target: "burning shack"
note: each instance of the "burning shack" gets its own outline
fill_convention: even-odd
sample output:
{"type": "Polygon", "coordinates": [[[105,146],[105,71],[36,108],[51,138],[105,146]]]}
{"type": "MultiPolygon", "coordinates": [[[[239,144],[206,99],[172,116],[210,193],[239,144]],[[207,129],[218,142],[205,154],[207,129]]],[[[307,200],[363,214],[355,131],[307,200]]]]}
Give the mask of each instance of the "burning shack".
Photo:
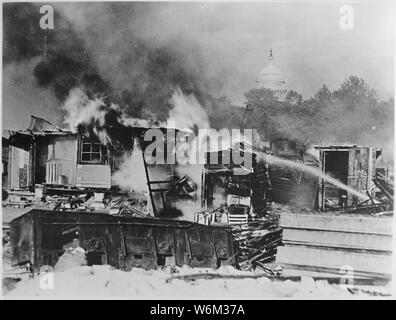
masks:
{"type": "Polygon", "coordinates": [[[269,187],[268,166],[263,162],[257,161],[257,154],[253,152],[245,151],[242,144],[237,148],[233,147],[228,149],[215,152],[208,152],[206,156],[207,159],[204,168],[203,177],[202,206],[204,210],[208,210],[214,212],[213,219],[218,222],[231,223],[244,223],[266,214],[269,187]],[[239,163],[234,160],[242,156],[247,155],[252,160],[249,166],[244,163],[239,163]]]}
{"type": "MultiPolygon", "coordinates": [[[[292,167],[279,163],[274,162],[269,167],[269,175],[271,186],[271,200],[278,203],[296,205],[312,209],[316,207],[315,203],[318,185],[317,179],[306,171],[292,167]]],[[[307,153],[307,145],[296,139],[277,138],[271,141],[271,151],[274,156],[279,158],[306,166],[316,168],[318,165],[317,161],[313,155],[307,153]]]]}
{"type": "MultiPolygon", "coordinates": [[[[274,260],[277,246],[281,243],[282,231],[275,219],[265,218],[268,186],[268,169],[266,164],[257,161],[256,154],[249,152],[251,164],[234,161],[238,158],[246,159],[248,152],[243,147],[206,153],[208,157],[218,156],[218,162],[207,161],[206,165],[201,164],[181,166],[177,163],[171,164],[167,162],[151,164],[145,152],[150,142],[142,138],[148,129],[139,127],[109,128],[105,132],[116,142],[106,144],[84,131],[68,131],[55,128],[46,129],[36,128],[12,132],[8,140],[12,150],[20,149],[27,153],[26,170],[27,181],[25,185],[15,185],[20,189],[31,189],[38,185],[44,186],[43,199],[48,195],[79,192],[89,190],[96,194],[113,194],[117,189],[115,177],[128,157],[138,155],[141,166],[134,163],[129,168],[128,181],[135,181],[144,176],[142,183],[147,191],[149,212],[143,213],[136,209],[110,214],[90,211],[77,206],[74,210],[42,210],[34,209],[10,223],[12,252],[14,265],[29,264],[37,271],[42,265],[54,265],[67,248],[78,246],[85,250],[89,264],[109,264],[118,268],[127,270],[133,267],[156,268],[167,265],[184,265],[210,267],[231,264],[246,270],[258,267],[266,268],[264,264],[274,260]],[[208,216],[208,210],[211,221],[202,222],[198,219],[194,222],[180,219],[194,214],[208,216]],[[194,183],[190,176],[192,170],[203,179],[194,183]],[[180,209],[180,202],[189,204],[184,210],[180,209]],[[228,152],[229,162],[222,159],[228,152]],[[219,212],[225,213],[222,220],[219,212]]],[[[175,129],[158,128],[161,132],[161,138],[166,142],[174,133],[175,129]]],[[[165,143],[159,152],[168,153],[169,144],[165,143]]],[[[20,170],[11,173],[10,180],[18,180],[12,175],[21,174],[20,170]]]]}
{"type": "Polygon", "coordinates": [[[111,188],[111,173],[116,167],[117,163],[110,154],[109,150],[94,137],[87,137],[79,132],[60,129],[48,123],[43,119],[32,116],[31,123],[27,130],[10,131],[9,140],[8,187],[12,190],[33,190],[36,184],[44,184],[50,187],[71,187],[84,188],[107,189],[111,188]]]}
{"type": "MultiPolygon", "coordinates": [[[[44,198],[48,195],[74,194],[88,190],[98,194],[114,194],[117,190],[115,177],[126,160],[137,154],[138,163],[132,163],[131,171],[126,178],[135,182],[143,176],[145,181],[138,181],[148,192],[150,212],[138,215],[122,212],[112,215],[78,208],[72,211],[34,209],[10,222],[10,228],[13,265],[29,265],[32,271],[37,271],[44,265],[54,266],[62,254],[70,247],[80,247],[85,250],[88,264],[108,264],[120,269],[128,270],[135,266],[150,269],[168,265],[189,265],[195,267],[217,267],[224,263],[235,264],[233,239],[230,230],[225,226],[208,226],[178,219],[173,219],[175,209],[172,205],[172,201],[183,196],[191,197],[190,193],[194,194],[195,186],[187,181],[186,176],[180,176],[176,171],[176,164],[159,163],[153,164],[148,163],[144,151],[149,142],[142,139],[148,128],[136,127],[106,128],[106,132],[113,139],[114,143],[105,144],[93,135],[83,131],[70,131],[33,125],[29,130],[12,131],[9,138],[10,154],[24,154],[21,168],[19,158],[10,157],[11,168],[9,178],[12,188],[27,191],[34,189],[38,185],[44,186],[44,198]],[[20,183],[21,177],[25,177],[24,184],[20,183]]],[[[170,137],[168,133],[176,131],[158,127],[164,141],[170,137]]]]}
{"type": "MultiPolygon", "coordinates": [[[[149,211],[155,216],[167,216],[168,208],[172,206],[170,202],[175,192],[181,192],[175,187],[184,183],[187,177],[178,175],[176,171],[176,164],[158,163],[154,165],[148,162],[143,151],[150,142],[144,140],[144,135],[149,128],[137,127],[110,127],[106,129],[110,143],[104,143],[94,134],[81,130],[71,131],[48,126],[44,127],[36,125],[37,119],[44,120],[39,118],[33,117],[36,121],[26,130],[11,131],[7,142],[9,146],[7,176],[7,186],[10,191],[21,190],[33,192],[37,186],[44,189],[46,194],[74,194],[87,191],[111,194],[116,191],[124,190],[137,191],[145,194],[148,202],[149,211]]],[[[157,128],[162,134],[162,140],[173,139],[176,129],[157,128]]],[[[168,144],[164,144],[164,154],[168,144]]]]}

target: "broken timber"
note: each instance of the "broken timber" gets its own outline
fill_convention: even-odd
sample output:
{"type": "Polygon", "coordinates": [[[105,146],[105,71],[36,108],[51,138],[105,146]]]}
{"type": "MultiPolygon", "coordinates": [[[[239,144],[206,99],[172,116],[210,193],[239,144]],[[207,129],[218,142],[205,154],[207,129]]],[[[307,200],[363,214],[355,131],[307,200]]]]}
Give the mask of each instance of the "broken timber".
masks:
{"type": "Polygon", "coordinates": [[[275,274],[271,268],[267,268],[265,264],[274,262],[277,251],[277,247],[282,243],[282,229],[278,226],[278,222],[276,218],[268,218],[264,220],[258,220],[253,222],[247,223],[230,225],[230,227],[234,242],[236,266],[242,270],[250,270],[258,268],[271,274],[275,274]]]}

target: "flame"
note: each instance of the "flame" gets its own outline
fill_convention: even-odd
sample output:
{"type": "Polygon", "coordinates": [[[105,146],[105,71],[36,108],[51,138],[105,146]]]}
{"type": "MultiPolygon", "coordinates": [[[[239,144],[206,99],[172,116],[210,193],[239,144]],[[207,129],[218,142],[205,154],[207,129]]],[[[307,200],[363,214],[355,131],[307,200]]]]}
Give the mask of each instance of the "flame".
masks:
{"type": "Polygon", "coordinates": [[[64,119],[64,123],[72,130],[75,130],[80,124],[89,123],[93,120],[98,121],[99,126],[103,126],[105,123],[105,119],[106,111],[102,108],[106,106],[105,105],[103,98],[98,96],[93,99],[89,99],[85,92],[79,88],[73,88],[70,92],[68,97],[62,107],[66,111],[66,115],[64,119]]]}
{"type": "MultiPolygon", "coordinates": [[[[173,107],[170,111],[166,124],[150,120],[131,118],[116,104],[106,105],[103,96],[98,95],[91,100],[81,88],[74,88],[70,93],[63,106],[66,113],[64,120],[65,124],[71,129],[75,129],[80,125],[89,124],[94,123],[93,131],[101,142],[111,142],[111,138],[108,134],[105,128],[106,122],[105,117],[107,112],[111,110],[116,111],[118,123],[126,127],[142,127],[149,128],[173,126],[179,130],[193,132],[199,129],[210,129],[209,116],[193,94],[186,95],[177,87],[169,102],[173,107]]],[[[114,173],[112,179],[115,184],[127,191],[147,192],[147,185],[142,154],[138,145],[135,145],[133,152],[125,155],[119,170],[114,173]]],[[[201,182],[202,165],[196,166],[177,166],[176,170],[180,176],[186,175],[199,186],[201,182]]],[[[205,155],[201,150],[207,151],[207,137],[199,135],[192,140],[188,142],[192,156],[196,159],[196,154],[205,155]]]]}
{"type": "Polygon", "coordinates": [[[203,108],[199,103],[196,98],[193,94],[186,95],[177,87],[174,92],[170,100],[170,104],[173,105],[173,109],[170,110],[169,114],[168,123],[175,123],[176,127],[177,128],[184,131],[188,131],[198,129],[210,129],[209,118],[206,112],[203,108]]]}
{"type": "Polygon", "coordinates": [[[113,174],[112,179],[114,184],[127,191],[144,192],[148,192],[147,182],[145,172],[144,162],[143,159],[142,152],[139,146],[135,143],[133,152],[129,155],[126,155],[124,160],[121,165],[118,171],[113,174]]]}

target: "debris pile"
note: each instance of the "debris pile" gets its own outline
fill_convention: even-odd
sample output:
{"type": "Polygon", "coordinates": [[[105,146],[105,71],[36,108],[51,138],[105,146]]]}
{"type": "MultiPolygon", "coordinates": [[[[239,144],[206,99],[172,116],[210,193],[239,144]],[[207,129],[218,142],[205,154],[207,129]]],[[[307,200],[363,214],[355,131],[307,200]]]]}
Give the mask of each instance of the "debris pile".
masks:
{"type": "Polygon", "coordinates": [[[12,191],[7,195],[7,199],[1,205],[14,208],[27,208],[31,207],[38,208],[47,208],[56,211],[74,211],[97,212],[106,213],[116,215],[120,214],[124,215],[141,216],[148,216],[148,206],[147,195],[143,194],[135,194],[111,192],[96,192],[89,190],[69,190],[65,189],[65,191],[53,193],[43,194],[39,197],[35,196],[35,193],[18,191],[12,191]]]}
{"type": "Polygon", "coordinates": [[[315,213],[315,211],[311,209],[307,208],[303,206],[291,205],[272,202],[269,206],[268,210],[272,215],[291,214],[295,214],[300,213],[302,214],[315,213]]]}
{"type": "Polygon", "coordinates": [[[391,180],[380,173],[377,172],[376,176],[373,180],[373,181],[376,186],[380,191],[379,197],[383,203],[388,205],[388,209],[391,210],[393,209],[393,201],[394,189],[393,184],[391,180]]]}
{"type": "Polygon", "coordinates": [[[31,206],[36,202],[35,193],[27,191],[18,191],[20,190],[10,191],[11,190],[3,192],[3,197],[2,206],[9,207],[19,208],[23,208],[31,206]]]}
{"type": "Polygon", "coordinates": [[[236,258],[237,266],[242,270],[253,270],[258,268],[266,272],[270,275],[277,275],[279,270],[275,266],[270,264],[275,260],[275,258],[278,246],[282,244],[282,230],[279,226],[277,217],[272,217],[264,220],[260,220],[244,224],[239,224],[231,225],[232,233],[236,250],[236,258]]]}

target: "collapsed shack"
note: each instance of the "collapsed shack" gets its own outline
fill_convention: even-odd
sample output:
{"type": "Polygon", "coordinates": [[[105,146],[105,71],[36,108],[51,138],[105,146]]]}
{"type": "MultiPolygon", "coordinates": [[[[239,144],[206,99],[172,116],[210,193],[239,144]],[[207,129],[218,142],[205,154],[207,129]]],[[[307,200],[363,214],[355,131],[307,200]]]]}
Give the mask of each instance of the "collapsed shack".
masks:
{"type": "Polygon", "coordinates": [[[202,203],[202,208],[204,212],[196,215],[196,222],[202,221],[205,223],[245,223],[253,221],[266,216],[267,211],[269,184],[268,167],[263,161],[257,161],[257,154],[245,151],[242,144],[241,148],[231,148],[215,152],[208,152],[206,155],[206,163],[203,170],[202,203]],[[247,168],[244,163],[238,164],[233,160],[247,155],[252,158],[251,168],[247,168]]]}
{"type": "Polygon", "coordinates": [[[107,264],[123,270],[129,270],[133,267],[151,269],[163,266],[181,266],[185,264],[194,267],[218,267],[225,261],[230,264],[234,264],[232,237],[228,229],[220,226],[207,226],[180,220],[150,218],[138,218],[126,216],[114,216],[97,213],[65,212],[57,212],[34,209],[10,222],[11,234],[12,262],[13,266],[29,264],[31,271],[38,272],[43,265],[54,266],[65,250],[71,247],[82,247],[86,253],[88,265],[99,264],[107,264]]]}
{"type": "Polygon", "coordinates": [[[276,266],[272,264],[275,260],[277,249],[282,243],[282,231],[278,223],[278,216],[269,213],[268,209],[270,186],[268,166],[265,162],[257,159],[257,153],[245,151],[244,142],[231,148],[214,152],[208,152],[202,176],[202,212],[195,213],[195,222],[211,225],[229,225],[234,241],[236,265],[243,270],[250,270],[258,268],[268,273],[269,276],[277,276],[276,266]],[[251,169],[244,163],[239,163],[235,159],[239,160],[246,155],[252,158],[251,169]]]}
{"type": "Polygon", "coordinates": [[[149,269],[156,269],[166,266],[217,267],[224,265],[231,265],[244,270],[259,267],[270,275],[275,273],[265,264],[274,261],[276,246],[281,241],[280,229],[275,221],[268,220],[244,225],[214,225],[208,226],[191,222],[171,219],[146,218],[126,216],[112,216],[107,214],[74,212],[55,212],[48,210],[34,209],[13,220],[10,225],[12,265],[16,267],[27,267],[29,272],[39,272],[43,266],[55,266],[61,255],[70,248],[81,247],[85,251],[88,265],[108,264],[116,268],[127,271],[134,267],[149,269]]]}

